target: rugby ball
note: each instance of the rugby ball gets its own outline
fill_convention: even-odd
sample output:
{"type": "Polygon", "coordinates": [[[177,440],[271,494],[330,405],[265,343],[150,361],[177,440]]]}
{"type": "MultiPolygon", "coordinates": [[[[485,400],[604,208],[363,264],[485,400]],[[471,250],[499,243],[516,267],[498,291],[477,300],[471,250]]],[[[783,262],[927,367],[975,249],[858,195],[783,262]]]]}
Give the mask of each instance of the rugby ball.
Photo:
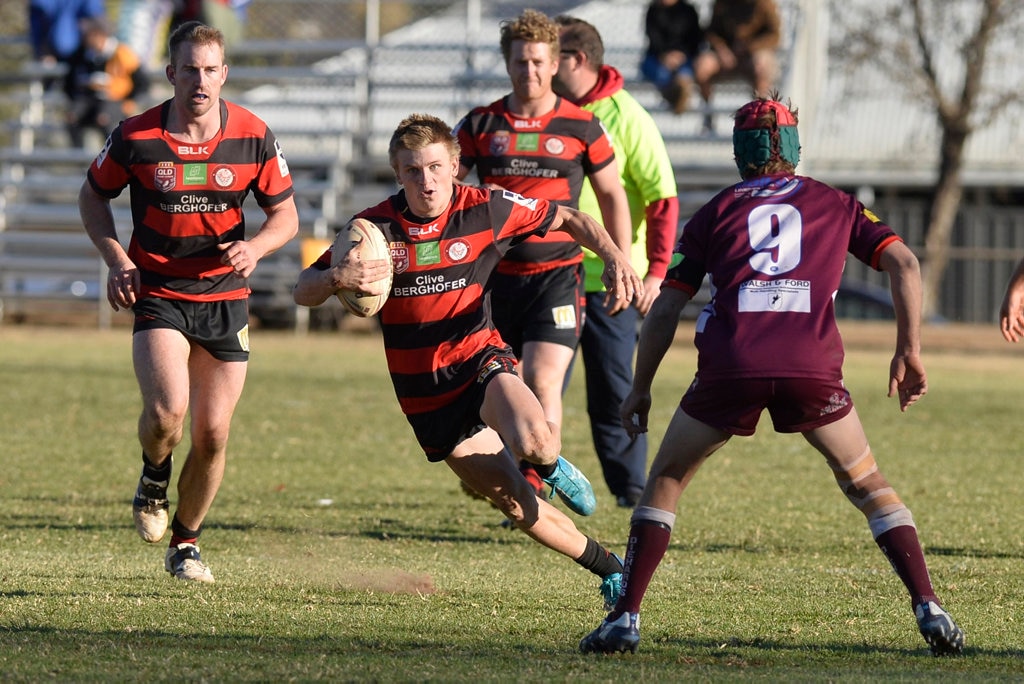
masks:
{"type": "MultiPolygon", "coordinates": [[[[339,231],[333,244],[331,266],[336,266],[354,249],[360,260],[386,260],[390,266],[392,262],[389,245],[380,229],[372,222],[363,218],[355,218],[339,231]]],[[[343,289],[337,291],[336,295],[347,310],[357,316],[364,317],[372,316],[379,312],[387,300],[390,291],[394,270],[389,269],[387,277],[377,282],[386,282],[385,293],[380,295],[366,295],[343,289]]]]}

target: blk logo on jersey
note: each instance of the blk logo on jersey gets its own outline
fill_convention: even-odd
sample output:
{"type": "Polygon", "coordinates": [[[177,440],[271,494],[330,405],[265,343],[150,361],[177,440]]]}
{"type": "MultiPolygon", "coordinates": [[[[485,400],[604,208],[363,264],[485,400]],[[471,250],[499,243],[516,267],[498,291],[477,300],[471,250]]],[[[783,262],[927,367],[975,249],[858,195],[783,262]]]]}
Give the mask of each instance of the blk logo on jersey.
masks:
{"type": "Polygon", "coordinates": [[[202,156],[204,157],[209,156],[210,152],[209,147],[204,145],[199,146],[183,145],[179,145],[177,149],[177,153],[179,157],[192,156],[202,156]]]}
{"type": "Polygon", "coordinates": [[[428,237],[432,235],[439,235],[441,231],[440,222],[436,222],[425,226],[414,225],[410,226],[408,230],[410,235],[414,237],[428,237]]]}
{"type": "Polygon", "coordinates": [[[175,188],[176,182],[176,170],[173,162],[159,162],[157,166],[154,170],[154,185],[155,189],[161,192],[167,192],[175,188]]]}

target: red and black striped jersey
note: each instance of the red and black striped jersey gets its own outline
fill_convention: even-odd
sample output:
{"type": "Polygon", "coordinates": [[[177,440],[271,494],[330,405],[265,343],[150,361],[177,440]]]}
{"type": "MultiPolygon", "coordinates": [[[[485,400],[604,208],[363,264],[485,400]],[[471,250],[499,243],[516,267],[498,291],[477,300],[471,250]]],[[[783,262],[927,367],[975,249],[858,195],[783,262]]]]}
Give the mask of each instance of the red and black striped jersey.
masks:
{"type": "MultiPolygon", "coordinates": [[[[393,283],[388,299],[379,315],[389,370],[402,410],[409,415],[444,407],[475,381],[479,366],[473,361],[490,350],[509,350],[492,323],[489,300],[483,289],[499,260],[514,245],[533,235],[545,235],[556,216],[557,206],[544,200],[525,198],[515,193],[457,185],[449,208],[445,214],[425,222],[411,218],[403,191],[358,214],[379,226],[389,243],[394,267],[393,283]]],[[[330,249],[317,260],[318,268],[330,267],[330,249]]]]}
{"type": "Polygon", "coordinates": [[[263,121],[244,108],[221,100],[221,130],[213,140],[199,144],[181,142],[167,133],[166,124],[171,102],[166,102],[120,123],[88,170],[88,180],[94,190],[103,197],[114,198],[129,186],[134,229],[127,254],[139,269],[142,279],[142,296],[193,301],[215,301],[246,298],[249,292],[246,280],[236,275],[231,267],[222,263],[218,244],[245,239],[243,201],[251,190],[259,207],[274,206],[294,194],[289,169],[275,137],[263,121]]]}
{"type": "MultiPolygon", "coordinates": [[[[462,153],[459,161],[467,170],[475,167],[481,183],[494,183],[526,197],[540,198],[576,208],[585,177],[605,167],[615,160],[612,141],[601,123],[594,115],[561,98],[550,112],[538,118],[519,117],[508,110],[506,97],[487,106],[474,109],[455,127],[462,153]]],[[[581,262],[583,253],[571,236],[559,231],[542,238],[532,238],[510,252],[498,267],[498,272],[523,275],[581,262]]]]}

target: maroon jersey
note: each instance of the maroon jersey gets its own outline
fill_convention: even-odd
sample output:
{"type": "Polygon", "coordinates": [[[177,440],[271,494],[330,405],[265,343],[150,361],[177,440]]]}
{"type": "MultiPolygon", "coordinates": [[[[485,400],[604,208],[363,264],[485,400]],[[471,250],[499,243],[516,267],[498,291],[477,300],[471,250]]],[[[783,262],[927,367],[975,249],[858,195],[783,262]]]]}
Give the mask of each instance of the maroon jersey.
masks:
{"type": "MultiPolygon", "coordinates": [[[[471,361],[491,351],[511,352],[491,322],[489,299],[483,289],[494,268],[508,249],[529,236],[545,234],[556,216],[557,206],[544,200],[524,198],[509,191],[499,192],[458,185],[447,213],[423,223],[411,221],[403,191],[357,215],[379,225],[390,245],[395,274],[389,297],[379,315],[389,370],[403,413],[412,414],[435,410],[448,404],[475,381],[480,365],[471,361]]],[[[330,264],[330,249],[317,260],[318,267],[326,269],[330,264]]]]}
{"type": "Polygon", "coordinates": [[[877,270],[881,251],[900,238],[852,196],[807,177],[783,174],[751,179],[720,192],[688,221],[676,249],[683,259],[669,270],[664,286],[680,288],[694,295],[705,273],[709,276],[713,297],[698,318],[695,339],[699,354],[697,376],[704,379],[750,377],[802,377],[832,380],[840,378],[844,352],[834,313],[834,296],[838,290],[848,252],[877,270]]]}
{"type": "Polygon", "coordinates": [[[223,264],[218,244],[245,239],[243,200],[251,190],[259,207],[273,206],[293,195],[291,176],[277,141],[264,122],[247,110],[222,100],[220,104],[222,125],[218,136],[207,142],[192,145],[175,139],[165,130],[170,101],[125,121],[114,131],[87,173],[90,185],[101,197],[115,198],[129,185],[134,229],[127,254],[141,272],[142,296],[193,301],[216,301],[247,298],[249,292],[247,281],[234,273],[231,266],[223,264]]]}
{"type": "MultiPolygon", "coordinates": [[[[460,163],[468,169],[476,168],[481,182],[494,183],[526,197],[539,198],[576,208],[584,178],[614,161],[614,151],[611,140],[601,123],[594,115],[561,98],[550,112],[538,118],[519,117],[508,110],[507,98],[473,110],[455,127],[461,150],[460,163]]],[[[516,275],[527,275],[582,261],[582,251],[568,233],[557,231],[543,237],[533,237],[511,251],[498,267],[498,272],[516,275]]]]}

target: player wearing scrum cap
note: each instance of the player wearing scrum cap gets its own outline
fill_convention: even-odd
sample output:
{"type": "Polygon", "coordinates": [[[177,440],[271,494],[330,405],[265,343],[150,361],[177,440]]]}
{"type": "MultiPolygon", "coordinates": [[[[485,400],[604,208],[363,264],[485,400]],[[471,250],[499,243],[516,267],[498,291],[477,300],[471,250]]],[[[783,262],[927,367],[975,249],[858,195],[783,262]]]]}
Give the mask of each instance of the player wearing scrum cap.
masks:
{"type": "Polygon", "coordinates": [[[685,227],[671,267],[641,331],[633,389],[620,409],[625,428],[633,434],[647,431],[653,376],[673,340],[683,307],[708,275],[715,295],[696,322],[697,371],[663,437],[645,489],[631,520],[621,598],[599,627],[580,642],[582,652],[635,651],[639,640],[639,606],[671,538],[678,499],[703,462],[735,435],[752,436],[761,413],[767,409],[777,432],[798,432],[825,457],[843,494],[865,515],[871,534],[908,590],[920,631],[936,656],[961,652],[964,634],[943,609],[931,583],[911,513],[878,468],[842,375],[843,347],[835,319],[833,294],[838,290],[847,252],[889,276],[897,326],[896,351],[890,365],[889,396],[897,395],[903,412],[925,394],[928,385],[920,356],[921,283],[918,260],[897,235],[852,196],[795,172],[800,150],[796,113],[775,99],[755,99],[736,112],[733,138],[736,163],[743,181],[721,192],[695,214],[685,227]]]}

